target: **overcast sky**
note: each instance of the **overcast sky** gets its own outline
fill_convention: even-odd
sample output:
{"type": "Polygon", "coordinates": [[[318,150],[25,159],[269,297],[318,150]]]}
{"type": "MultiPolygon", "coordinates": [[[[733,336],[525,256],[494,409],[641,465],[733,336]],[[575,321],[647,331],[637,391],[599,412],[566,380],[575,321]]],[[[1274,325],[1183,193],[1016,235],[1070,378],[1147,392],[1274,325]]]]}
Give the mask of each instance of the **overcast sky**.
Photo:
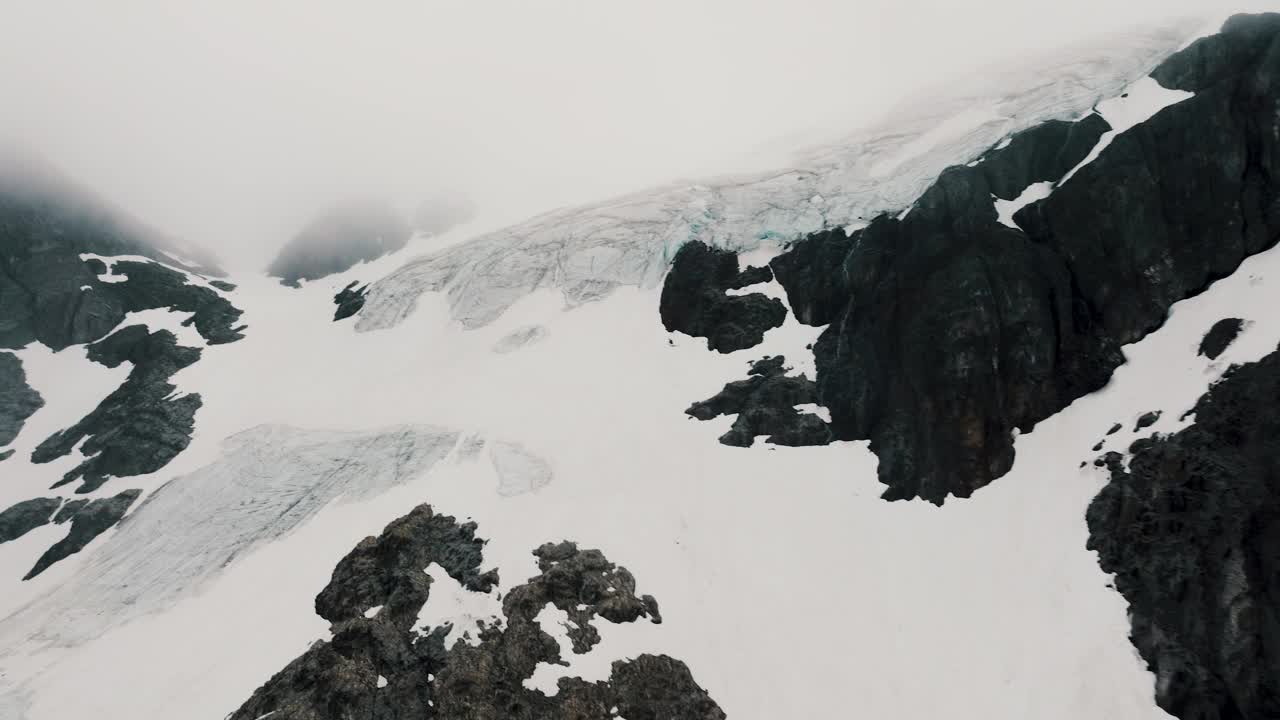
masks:
{"type": "Polygon", "coordinates": [[[442,189],[463,190],[489,215],[512,218],[731,166],[747,151],[779,138],[841,134],[869,122],[912,89],[1021,55],[1165,17],[1222,10],[1224,0],[774,0],[483,1],[163,0],[0,0],[0,139],[30,147],[145,221],[209,247],[232,267],[262,266],[310,214],[342,196],[374,193],[407,201],[442,189]]]}

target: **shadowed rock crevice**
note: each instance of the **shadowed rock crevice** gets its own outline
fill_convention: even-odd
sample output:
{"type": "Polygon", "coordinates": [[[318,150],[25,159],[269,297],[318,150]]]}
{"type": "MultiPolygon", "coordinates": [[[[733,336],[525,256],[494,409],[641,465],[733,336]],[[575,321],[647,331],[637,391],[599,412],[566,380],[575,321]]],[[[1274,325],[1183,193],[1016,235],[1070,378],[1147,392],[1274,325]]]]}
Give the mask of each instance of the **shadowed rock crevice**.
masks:
{"type": "Polygon", "coordinates": [[[28,418],[45,404],[41,394],[27,384],[22,360],[12,353],[0,352],[0,448],[14,441],[28,418]]]}
{"type": "Polygon", "coordinates": [[[732,428],[718,439],[724,445],[751,447],[756,436],[767,436],[766,442],[780,445],[799,446],[828,444],[832,439],[828,424],[815,414],[798,411],[794,406],[817,403],[816,385],[804,375],[788,377],[783,355],[753,362],[747,379],[728,383],[720,393],[706,400],[695,403],[685,411],[687,415],[705,421],[723,415],[737,415],[732,428]]]}
{"type": "Polygon", "coordinates": [[[977,165],[948,168],[902,219],[881,216],[851,236],[833,230],[808,237],[771,263],[800,321],[828,327],[814,346],[819,402],[830,410],[836,439],[870,439],[888,499],[965,497],[1008,471],[1014,462],[1012,431],[1026,431],[1080,397],[1103,387],[1123,358],[1119,346],[1139,339],[1163,323],[1170,306],[1234,271],[1244,258],[1271,246],[1280,232],[1280,191],[1270,179],[1280,176],[1280,144],[1269,130],[1280,95],[1280,15],[1234,18],[1220,35],[1205,38],[1165,61],[1152,75],[1167,88],[1195,92],[1114,138],[1107,148],[1046,197],[1014,213],[1015,228],[1000,223],[991,198],[1010,199],[1035,182],[1056,181],[1086,158],[1108,127],[1096,114],[1074,123],[1045,123],[988,152],[977,165]]]}
{"type": "Polygon", "coordinates": [[[173,374],[197,361],[202,353],[200,349],[179,346],[174,335],[166,330],[151,332],[139,324],[121,329],[87,349],[89,359],[112,368],[126,361],[134,365],[124,383],[110,394],[91,412],[70,428],[55,433],[41,443],[32,454],[33,463],[46,463],[67,455],[84,439],[80,451],[87,457],[53,486],[57,487],[82,479],[77,493],[92,492],[112,477],[143,475],[159,470],[188,446],[194,425],[194,415],[203,402],[198,394],[174,395],[177,388],[168,381],[173,374]]]}
{"type": "Polygon", "coordinates": [[[1182,719],[1280,717],[1280,501],[1280,352],[1274,352],[1258,362],[1230,369],[1194,406],[1195,423],[1175,434],[1141,439],[1133,443],[1127,470],[1119,453],[1109,453],[1099,461],[1109,469],[1110,480],[1088,509],[1089,548],[1097,551],[1103,571],[1115,574],[1115,585],[1130,604],[1131,639],[1155,676],[1156,700],[1163,709],[1182,719]]]}
{"type": "Polygon", "coordinates": [[[726,290],[742,288],[772,279],[772,272],[765,268],[749,268],[740,274],[736,253],[716,248],[693,240],[683,245],[675,255],[671,269],[664,283],[660,301],[660,314],[665,328],[692,336],[706,338],[709,349],[725,353],[752,347],[759,344],[767,330],[781,326],[786,316],[786,307],[782,302],[759,293],[728,295],[726,290]]]}
{"type": "Polygon", "coordinates": [[[319,641],[260,688],[230,719],[255,720],[266,715],[284,720],[352,720],[404,718],[481,718],[605,720],[614,717],[720,720],[726,716],[697,684],[683,663],[665,656],[646,655],[614,663],[608,681],[591,683],[574,678],[561,679],[554,697],[524,686],[540,663],[562,663],[557,640],[543,631],[536,617],[549,604],[567,612],[577,625],[569,630],[575,653],[588,652],[600,639],[591,622],[598,616],[612,622],[631,622],[644,617],[659,621],[656,601],[650,596],[635,596],[635,579],[596,550],[581,550],[573,543],[546,544],[535,551],[540,575],[512,589],[502,601],[504,618],[482,625],[475,643],[448,640],[451,627],[413,628],[419,612],[429,597],[432,580],[425,567],[436,562],[468,592],[496,592],[496,571],[481,572],[483,540],[475,537],[475,523],[461,524],[422,505],[389,525],[379,538],[369,537],[340,562],[329,585],[317,596],[316,611],[332,622],[333,640],[319,641]]]}

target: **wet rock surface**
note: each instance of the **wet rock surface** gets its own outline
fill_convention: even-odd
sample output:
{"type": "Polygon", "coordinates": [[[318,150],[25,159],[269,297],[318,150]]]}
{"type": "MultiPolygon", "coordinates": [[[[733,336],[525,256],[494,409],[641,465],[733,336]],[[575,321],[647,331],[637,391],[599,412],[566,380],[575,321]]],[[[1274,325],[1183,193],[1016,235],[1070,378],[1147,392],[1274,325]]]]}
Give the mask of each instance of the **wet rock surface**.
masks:
{"type": "Polygon", "coordinates": [[[1120,454],[1109,453],[1097,463],[1107,466],[1111,479],[1088,509],[1089,548],[1097,552],[1103,571],[1115,574],[1115,585],[1130,604],[1131,639],[1155,676],[1156,701],[1168,712],[1182,719],[1280,717],[1280,615],[1276,611],[1280,588],[1280,392],[1280,352],[1274,352],[1258,362],[1232,368],[1194,406],[1195,423],[1177,433],[1141,439],[1133,443],[1127,469],[1120,454]]]}
{"type": "Polygon", "coordinates": [[[353,281],[333,297],[336,307],[333,320],[338,321],[354,316],[363,307],[368,288],[367,284],[361,286],[357,281],[353,281]]]}
{"type": "Polygon", "coordinates": [[[110,394],[91,412],[71,427],[57,432],[39,444],[31,455],[34,463],[46,463],[69,454],[83,438],[80,450],[88,457],[65,475],[54,487],[81,480],[77,493],[94,491],[110,478],[142,475],[159,470],[188,446],[194,425],[194,415],[203,402],[198,394],[173,396],[177,388],[168,381],[173,374],[197,361],[201,354],[201,349],[178,346],[175,335],[165,330],[151,332],[144,326],[133,324],[88,347],[88,358],[112,368],[129,361],[134,366],[125,382],[110,394]]]}
{"type": "Polygon", "coordinates": [[[667,330],[707,339],[708,349],[726,353],[752,347],[762,342],[765,331],[781,326],[786,316],[786,307],[782,302],[759,293],[728,295],[727,290],[740,289],[772,278],[772,272],[766,278],[761,268],[751,268],[740,274],[737,254],[695,241],[684,244],[677,252],[663,286],[660,301],[660,315],[667,330]]]}
{"type": "Polygon", "coordinates": [[[842,229],[810,236],[770,263],[800,321],[828,327],[814,347],[819,402],[830,410],[836,439],[870,439],[888,499],[965,497],[1008,471],[1014,461],[1012,430],[1028,431],[1079,397],[1102,387],[1123,358],[1119,348],[1160,326],[1174,302],[1201,292],[1212,280],[1230,274],[1245,257],[1272,246],[1280,230],[1272,178],[1280,176],[1280,144],[1269,130],[1280,95],[1280,15],[1235,18],[1217,35],[1202,39],[1162,63],[1152,76],[1166,88],[1194,93],[1123,133],[1046,198],[1018,210],[1012,227],[1000,223],[991,198],[1011,200],[1032,183],[1059,180],[1086,157],[1109,127],[1097,114],[1075,123],[1046,123],[1014,136],[1008,145],[990,150],[977,165],[948,168],[902,219],[881,216],[846,238],[842,229]]]}
{"type": "Polygon", "coordinates": [[[20,502],[0,512],[0,543],[16,540],[31,531],[49,524],[72,523],[68,535],[45,551],[23,579],[28,580],[38,575],[55,563],[80,551],[99,535],[118,523],[140,494],[140,490],[132,489],[110,498],[91,500],[83,499],[67,501],[57,498],[38,498],[20,502]]]}
{"type": "Polygon", "coordinates": [[[403,248],[411,235],[410,225],[389,205],[384,203],[352,201],[330,209],[313,220],[285,245],[268,268],[268,274],[281,279],[286,285],[297,286],[301,280],[313,280],[348,270],[360,262],[369,261],[403,248]]]}
{"type": "Polygon", "coordinates": [[[708,420],[723,415],[737,414],[732,428],[718,439],[723,445],[750,447],[757,436],[766,436],[766,443],[791,446],[826,445],[832,438],[828,424],[816,415],[796,410],[795,405],[817,403],[816,384],[803,375],[787,377],[784,356],[776,356],[753,362],[747,379],[728,383],[720,393],[706,400],[694,403],[685,413],[699,420],[708,420]]]}
{"type": "Polygon", "coordinates": [[[26,376],[21,359],[12,353],[0,352],[0,447],[7,445],[14,441],[28,418],[45,404],[41,395],[27,384],[26,376]]]}
{"type": "Polygon", "coordinates": [[[1213,360],[1218,358],[1237,337],[1243,328],[1245,322],[1239,318],[1225,318],[1216,322],[1209,330],[1203,338],[1198,349],[1198,354],[1213,360]]]}
{"type": "Polygon", "coordinates": [[[554,697],[524,686],[540,663],[561,663],[558,641],[543,631],[535,618],[549,603],[568,612],[579,622],[571,637],[575,652],[587,652],[599,639],[590,622],[598,616],[615,623],[658,618],[654,599],[635,595],[634,577],[595,550],[581,550],[573,543],[547,544],[536,550],[540,575],[512,589],[503,600],[503,619],[481,627],[477,643],[446,642],[449,626],[413,630],[418,613],[428,598],[432,581],[424,567],[434,561],[470,592],[496,592],[496,572],[481,572],[483,540],[475,537],[475,523],[462,524],[423,505],[387,526],[381,536],[368,538],[338,564],[330,583],[317,598],[316,611],[332,622],[333,640],[318,642],[260,688],[230,719],[254,720],[270,713],[273,718],[328,720],[417,717],[428,718],[629,718],[718,719],[725,715],[693,679],[684,663],[664,656],[645,655],[614,663],[608,681],[591,683],[574,678],[561,679],[554,697]],[[370,618],[364,611],[379,605],[384,607],[370,618]]]}

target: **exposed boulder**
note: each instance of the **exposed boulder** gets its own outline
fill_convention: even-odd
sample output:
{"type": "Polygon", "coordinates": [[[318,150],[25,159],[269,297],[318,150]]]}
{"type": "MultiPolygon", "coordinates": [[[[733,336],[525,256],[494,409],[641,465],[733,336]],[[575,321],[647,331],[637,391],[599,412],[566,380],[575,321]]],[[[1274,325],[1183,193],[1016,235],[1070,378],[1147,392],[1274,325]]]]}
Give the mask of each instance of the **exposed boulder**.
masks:
{"type": "Polygon", "coordinates": [[[355,315],[363,307],[368,288],[367,284],[360,286],[358,281],[353,281],[334,296],[334,302],[337,307],[334,314],[334,321],[339,321],[355,315]]]}
{"type": "Polygon", "coordinates": [[[1109,469],[1110,481],[1088,508],[1089,548],[1097,551],[1103,570],[1115,574],[1115,585],[1130,604],[1131,639],[1154,674],[1156,699],[1161,708],[1181,719],[1280,717],[1280,615],[1276,610],[1280,586],[1280,354],[1275,351],[1258,362],[1233,368],[1194,405],[1195,423],[1171,435],[1159,435],[1133,442],[1127,469],[1118,452],[1099,459],[1109,469]]]}
{"type": "Polygon", "coordinates": [[[724,445],[751,447],[756,436],[767,436],[766,443],[791,446],[824,445],[830,443],[832,438],[828,424],[815,414],[799,411],[794,406],[817,403],[816,385],[804,375],[787,376],[788,368],[784,367],[784,357],[776,356],[753,362],[747,379],[726,384],[721,392],[707,400],[694,403],[685,413],[699,420],[708,420],[723,415],[737,414],[733,427],[718,439],[724,445]]]}
{"type": "Polygon", "coordinates": [[[1223,318],[1214,324],[1202,339],[1198,349],[1198,354],[1213,360],[1218,358],[1237,337],[1243,328],[1245,322],[1239,318],[1223,318]]]}
{"type": "Polygon", "coordinates": [[[725,290],[737,289],[763,281],[760,269],[752,268],[745,273],[739,274],[738,259],[735,253],[693,241],[685,244],[677,251],[663,286],[660,302],[660,315],[667,330],[707,339],[709,349],[725,353],[752,347],[759,344],[767,330],[781,326],[786,316],[786,306],[778,300],[759,293],[728,295],[725,290]]]}
{"type": "Polygon", "coordinates": [[[174,335],[166,330],[151,332],[141,325],[134,325],[119,330],[88,348],[89,359],[112,368],[129,361],[133,367],[127,379],[91,412],[71,427],[55,433],[41,443],[32,454],[32,462],[46,463],[69,454],[83,438],[85,459],[66,474],[54,487],[82,479],[78,493],[92,492],[112,477],[143,475],[158,470],[188,446],[194,425],[194,414],[203,402],[198,394],[174,395],[176,387],[168,381],[173,374],[197,361],[202,353],[200,349],[179,346],[174,335]]]}
{"type": "Polygon", "coordinates": [[[21,359],[12,353],[0,352],[0,448],[13,442],[28,418],[45,404],[41,395],[27,384],[26,377],[21,359]]]}
{"type": "Polygon", "coordinates": [[[390,205],[385,203],[352,201],[330,209],[306,225],[301,232],[285,245],[268,268],[268,274],[281,279],[286,285],[298,286],[300,280],[313,280],[345,271],[361,262],[373,260],[405,247],[411,233],[409,226],[390,205]]]}
{"type": "Polygon", "coordinates": [[[502,601],[504,618],[481,628],[478,644],[446,642],[449,626],[413,629],[418,613],[430,595],[432,579],[423,569],[436,562],[468,592],[496,592],[497,573],[480,571],[482,541],[474,536],[475,523],[459,524],[423,505],[390,524],[378,538],[369,537],[340,562],[329,585],[317,596],[316,611],[332,622],[333,640],[317,642],[259,689],[229,720],[256,720],[267,715],[284,720],[353,720],[405,718],[479,718],[607,720],[615,717],[720,720],[726,716],[694,681],[685,664],[664,656],[645,655],[614,663],[608,681],[589,683],[575,678],[559,680],[557,693],[550,697],[525,685],[540,663],[562,663],[558,642],[542,630],[536,616],[549,604],[568,612],[577,625],[569,630],[575,654],[588,652],[600,639],[591,623],[597,616],[612,622],[630,622],[646,617],[658,621],[656,602],[649,596],[636,597],[634,578],[595,550],[581,550],[573,543],[546,544],[537,550],[539,575],[511,590],[502,601]],[[376,614],[366,611],[381,604],[376,614]]]}

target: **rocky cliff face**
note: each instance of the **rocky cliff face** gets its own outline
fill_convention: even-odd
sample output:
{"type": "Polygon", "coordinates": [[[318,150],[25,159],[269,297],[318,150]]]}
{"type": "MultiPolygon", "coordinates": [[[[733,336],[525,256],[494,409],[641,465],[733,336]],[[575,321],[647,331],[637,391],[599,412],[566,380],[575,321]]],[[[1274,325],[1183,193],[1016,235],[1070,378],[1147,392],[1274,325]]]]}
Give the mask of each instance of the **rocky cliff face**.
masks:
{"type": "Polygon", "coordinates": [[[344,271],[363,261],[369,261],[403,248],[412,234],[409,225],[386,203],[350,202],[328,210],[312,221],[280,251],[268,268],[268,274],[281,279],[285,284],[295,286],[302,280],[313,280],[344,271]]]}
{"type": "MultiPolygon", "coordinates": [[[[0,449],[13,442],[28,418],[44,405],[44,401],[40,394],[28,385],[21,360],[15,354],[0,352],[0,449]]],[[[0,459],[4,459],[5,455],[0,451],[0,459]]]]}
{"type": "Polygon", "coordinates": [[[568,615],[567,632],[574,654],[588,653],[600,640],[592,623],[599,617],[611,622],[660,621],[655,599],[635,594],[635,579],[596,550],[581,550],[573,543],[547,544],[535,550],[540,575],[512,588],[502,600],[502,615],[479,625],[475,644],[451,637],[451,626],[423,627],[417,622],[434,584],[427,566],[439,567],[468,593],[494,593],[499,583],[496,571],[481,572],[483,540],[475,536],[476,525],[438,514],[425,504],[389,524],[380,536],[366,538],[336,566],[331,581],[316,598],[316,612],[332,623],[332,641],[319,641],[255,692],[230,720],[256,720],[267,715],[292,720],[333,720],[377,718],[566,718],[607,720],[614,717],[716,720],[726,716],[696,683],[683,663],[665,656],[642,655],[632,660],[615,662],[608,681],[592,683],[576,678],[559,679],[558,692],[549,696],[526,683],[541,663],[563,664],[559,643],[545,631],[538,619],[544,608],[553,607],[568,615]]]}
{"type": "Polygon", "coordinates": [[[1115,585],[1130,604],[1131,639],[1155,676],[1156,700],[1163,709],[1182,719],[1280,717],[1280,530],[1280,411],[1280,352],[1274,352],[1258,362],[1234,368],[1192,408],[1196,422],[1175,434],[1137,440],[1129,449],[1130,458],[1114,451],[1104,457],[1111,480],[1088,508],[1089,548],[1097,551],[1103,570],[1115,574],[1115,585]]]}
{"type": "MultiPolygon", "coordinates": [[[[829,409],[836,439],[871,439],[888,499],[965,497],[1008,471],[1013,462],[1012,432],[1027,431],[1074,400],[1103,386],[1123,358],[1118,348],[1159,327],[1169,307],[1233,271],[1245,257],[1273,245],[1280,228],[1272,179],[1280,168],[1280,144],[1270,129],[1280,94],[1280,15],[1236,17],[1219,34],[1202,39],[1160,65],[1151,75],[1174,99],[1144,122],[1116,129],[1097,113],[1076,122],[1048,122],[1012,137],[970,165],[948,168],[904,216],[881,216],[849,235],[837,229],[809,236],[770,264],[799,320],[829,326],[815,346],[818,402],[829,409]],[[1042,200],[1026,203],[1039,182],[1042,200]]],[[[722,284],[706,279],[702,291],[713,295],[722,284]]],[[[671,286],[683,286],[686,277],[673,268],[671,286]]],[[[702,304],[687,300],[683,305],[698,318],[702,304]]]]}

